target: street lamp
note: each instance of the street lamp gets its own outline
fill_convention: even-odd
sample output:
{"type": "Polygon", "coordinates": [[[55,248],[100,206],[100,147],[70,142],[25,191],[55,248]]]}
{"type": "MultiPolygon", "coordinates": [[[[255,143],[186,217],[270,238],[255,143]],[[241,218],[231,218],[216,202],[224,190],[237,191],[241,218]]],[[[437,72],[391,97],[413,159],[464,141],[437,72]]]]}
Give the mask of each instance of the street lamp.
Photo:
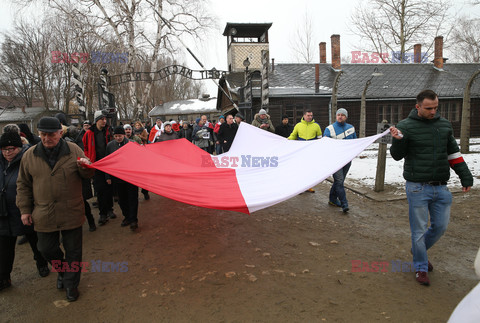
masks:
{"type": "Polygon", "coordinates": [[[383,76],[383,73],[380,72],[376,66],[371,76],[367,81],[363,90],[361,98],[360,117],[359,137],[361,138],[365,137],[366,121],[366,93],[368,88],[371,83],[371,80],[375,77],[379,76],[383,76]]]}
{"type": "Polygon", "coordinates": [[[243,65],[245,68],[245,82],[247,81],[248,75],[248,67],[250,66],[250,62],[248,57],[243,61],[243,65]]]}

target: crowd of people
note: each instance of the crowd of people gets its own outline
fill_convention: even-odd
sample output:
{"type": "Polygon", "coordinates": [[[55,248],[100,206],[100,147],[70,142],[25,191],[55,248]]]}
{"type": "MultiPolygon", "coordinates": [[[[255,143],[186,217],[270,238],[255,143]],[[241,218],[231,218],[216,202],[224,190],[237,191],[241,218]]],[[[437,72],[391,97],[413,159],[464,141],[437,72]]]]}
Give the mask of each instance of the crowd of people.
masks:
{"type": "MultiPolygon", "coordinates": [[[[50,274],[48,263],[57,262],[66,263],[69,267],[82,261],[82,226],[86,219],[91,233],[118,216],[113,211],[114,201],[118,201],[123,217],[120,225],[134,232],[138,229],[138,187],[108,174],[88,167],[91,163],[101,160],[131,142],[143,145],[184,138],[209,154],[221,154],[229,151],[237,133],[239,124],[246,119],[240,113],[220,116],[214,125],[204,114],[192,122],[170,120],[163,122],[159,117],[153,126],[137,121],[113,127],[107,124],[107,115],[102,111],[95,111],[93,122],[85,121],[80,128],[68,124],[64,114],[59,114],[54,117],[42,117],[37,126],[39,136],[34,135],[26,124],[4,126],[0,141],[0,243],[0,290],[10,287],[17,236],[23,236],[29,242],[39,275],[44,278],[50,274]],[[96,223],[88,200],[94,196],[99,211],[96,223]]],[[[418,283],[425,285],[430,284],[427,272],[434,269],[427,257],[427,250],[443,235],[449,220],[451,195],[446,187],[450,165],[460,176],[465,193],[472,187],[473,178],[458,150],[449,122],[438,115],[438,98],[433,91],[423,91],[417,98],[417,105],[408,118],[391,128],[393,139],[391,154],[396,160],[405,159],[404,167],[412,233],[412,252],[418,283]],[[439,132],[439,139],[429,138],[433,129],[439,132]],[[437,157],[431,164],[431,154],[437,157]],[[432,226],[427,227],[429,215],[432,226]]],[[[322,138],[321,126],[313,119],[313,112],[306,109],[300,122],[292,126],[287,115],[282,116],[281,124],[274,126],[266,110],[260,108],[251,125],[291,140],[309,141],[322,138]]],[[[326,127],[323,136],[339,140],[356,139],[355,127],[347,122],[348,112],[344,107],[336,110],[336,121],[326,127]]],[[[333,183],[329,196],[329,205],[342,208],[344,214],[350,210],[343,183],[352,163],[348,163],[333,174],[333,183]]],[[[56,288],[66,290],[67,301],[76,301],[79,295],[80,270],[58,272],[56,288]]],[[[149,199],[149,192],[142,189],[145,200],[149,199]]]]}

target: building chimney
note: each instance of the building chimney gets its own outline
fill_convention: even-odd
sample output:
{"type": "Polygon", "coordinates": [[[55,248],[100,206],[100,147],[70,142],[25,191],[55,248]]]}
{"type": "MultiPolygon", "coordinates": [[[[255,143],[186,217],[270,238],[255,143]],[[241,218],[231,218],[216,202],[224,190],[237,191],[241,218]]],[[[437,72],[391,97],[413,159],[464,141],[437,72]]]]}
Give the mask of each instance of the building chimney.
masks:
{"type": "Polygon", "coordinates": [[[272,58],[271,61],[271,72],[274,72],[275,67],[274,62],[274,58],[272,58]]]}
{"type": "Polygon", "coordinates": [[[322,64],[326,63],[326,42],[322,42],[319,44],[320,62],[322,64]]]}
{"type": "Polygon", "coordinates": [[[341,66],[340,47],[340,35],[332,35],[331,38],[331,42],[332,62],[332,68],[335,70],[341,70],[341,66]]]}
{"type": "Polygon", "coordinates": [[[315,93],[319,93],[319,83],[320,85],[319,78],[319,64],[315,64],[315,93]]]}
{"type": "Polygon", "coordinates": [[[422,59],[421,48],[421,44],[415,44],[414,47],[414,63],[421,63],[422,59]]]}
{"type": "Polygon", "coordinates": [[[444,58],[443,57],[443,36],[437,36],[436,38],[435,36],[434,49],[434,67],[441,70],[443,69],[444,58]]]}

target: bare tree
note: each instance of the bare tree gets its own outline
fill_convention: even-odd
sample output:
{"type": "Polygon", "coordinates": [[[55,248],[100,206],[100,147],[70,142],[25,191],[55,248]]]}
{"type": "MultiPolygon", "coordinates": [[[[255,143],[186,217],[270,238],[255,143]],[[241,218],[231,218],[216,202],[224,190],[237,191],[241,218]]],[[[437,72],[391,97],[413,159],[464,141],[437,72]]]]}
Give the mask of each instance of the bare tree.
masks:
{"type": "MultiPolygon", "coordinates": [[[[82,17],[91,24],[82,29],[98,32],[106,30],[110,31],[120,51],[128,53],[128,61],[123,72],[134,73],[143,62],[148,62],[149,72],[154,73],[158,68],[159,57],[166,55],[174,55],[178,47],[177,37],[187,35],[192,37],[200,38],[207,28],[213,24],[209,14],[205,10],[204,0],[191,1],[187,0],[168,1],[164,0],[133,0],[128,2],[123,0],[110,0],[106,1],[94,0],[31,0],[26,2],[45,1],[53,8],[66,14],[70,22],[82,17]]],[[[145,104],[148,100],[152,86],[152,82],[143,84],[143,89],[139,92],[136,84],[132,81],[129,85],[130,106],[135,110],[134,114],[141,116],[145,115],[145,104]]],[[[104,40],[106,45],[108,40],[104,40]]]]}
{"type": "Polygon", "coordinates": [[[444,0],[433,0],[429,1],[413,0],[368,0],[366,3],[360,4],[351,17],[352,27],[352,31],[366,41],[368,48],[365,50],[371,50],[378,53],[392,52],[397,55],[400,62],[404,62],[405,53],[412,49],[414,44],[421,43],[422,47],[428,50],[432,47],[433,41],[435,35],[442,35],[447,38],[451,29],[450,25],[447,21],[449,17],[448,11],[450,4],[444,0]]]}
{"type": "Polygon", "coordinates": [[[304,63],[311,63],[315,60],[316,56],[316,49],[315,44],[313,38],[314,38],[313,25],[311,17],[305,11],[304,17],[300,24],[297,28],[290,41],[290,47],[293,54],[294,58],[297,62],[304,63]]]}
{"type": "Polygon", "coordinates": [[[480,63],[480,19],[469,19],[465,17],[461,17],[456,23],[454,30],[452,34],[453,46],[455,58],[463,62],[468,63],[480,63]]]}

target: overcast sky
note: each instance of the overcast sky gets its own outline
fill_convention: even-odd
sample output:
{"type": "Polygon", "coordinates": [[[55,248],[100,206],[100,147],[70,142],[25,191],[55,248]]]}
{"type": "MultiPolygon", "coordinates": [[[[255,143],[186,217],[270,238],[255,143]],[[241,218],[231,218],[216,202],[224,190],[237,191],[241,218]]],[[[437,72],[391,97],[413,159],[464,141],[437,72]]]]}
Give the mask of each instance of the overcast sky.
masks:
{"type": "MultiPolygon", "coordinates": [[[[290,1],[274,0],[210,0],[209,10],[217,17],[217,26],[212,31],[210,36],[200,41],[184,40],[208,70],[213,67],[222,70],[227,70],[227,56],[226,39],[222,34],[227,22],[242,23],[272,23],[269,33],[270,53],[270,58],[274,58],[276,63],[294,62],[290,44],[294,34],[306,15],[311,19],[313,25],[315,46],[318,51],[318,42],[327,42],[327,61],[330,61],[330,35],[335,34],[341,34],[341,56],[349,56],[351,51],[357,49],[359,42],[358,38],[352,34],[348,27],[351,15],[360,0],[338,0],[332,1],[310,0],[294,0],[290,1]]],[[[4,32],[11,27],[13,20],[13,11],[9,0],[0,0],[1,9],[0,14],[0,32],[4,32]]],[[[455,0],[450,2],[455,5],[455,10],[466,14],[480,16],[480,6],[472,7],[468,5],[469,0],[455,0]]],[[[199,65],[190,57],[186,50],[183,51],[188,67],[199,70],[199,65]]],[[[216,91],[209,91],[212,95],[216,95],[216,91]]],[[[318,60],[318,52],[314,58],[318,60]]]]}

